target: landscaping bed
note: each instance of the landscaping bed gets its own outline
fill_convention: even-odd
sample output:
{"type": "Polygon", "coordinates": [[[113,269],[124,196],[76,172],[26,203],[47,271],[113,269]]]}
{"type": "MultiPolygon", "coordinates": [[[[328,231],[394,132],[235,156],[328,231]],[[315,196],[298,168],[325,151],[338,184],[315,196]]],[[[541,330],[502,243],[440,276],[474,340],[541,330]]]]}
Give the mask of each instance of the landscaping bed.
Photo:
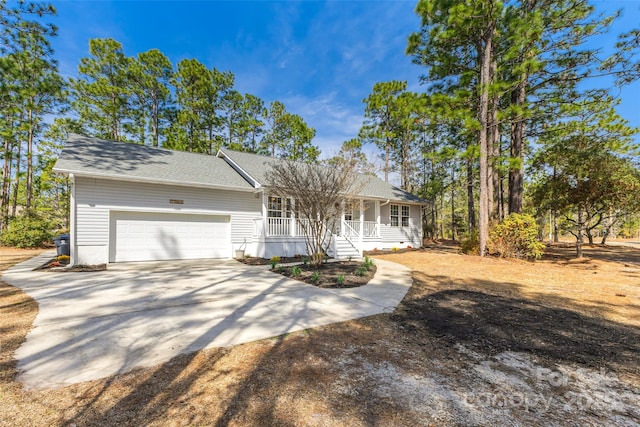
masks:
{"type": "Polygon", "coordinates": [[[271,271],[297,280],[323,288],[351,288],[365,285],[374,277],[376,270],[375,262],[368,257],[363,261],[340,261],[329,259],[319,266],[311,266],[308,257],[297,255],[292,257],[274,257],[270,258],[246,257],[237,259],[237,261],[249,265],[271,265],[271,271]]]}
{"type": "MultiPolygon", "coordinates": [[[[271,259],[256,257],[246,256],[243,258],[236,258],[237,261],[247,265],[257,266],[260,265],[267,265],[271,264],[271,259]]],[[[285,264],[290,263],[302,263],[306,257],[304,257],[301,255],[296,255],[291,257],[279,257],[279,263],[285,264]]]]}
{"type": "Polygon", "coordinates": [[[85,265],[78,265],[69,267],[70,257],[63,255],[62,256],[58,256],[51,259],[39,267],[35,268],[34,271],[38,271],[45,270],[55,272],[88,272],[103,271],[107,269],[107,264],[85,265]]]}
{"type": "Polygon", "coordinates": [[[376,271],[376,267],[372,260],[362,262],[356,261],[337,261],[324,263],[317,267],[309,264],[300,264],[292,266],[286,266],[278,265],[270,271],[272,271],[297,280],[323,288],[351,288],[366,285],[374,276],[376,271]]]}

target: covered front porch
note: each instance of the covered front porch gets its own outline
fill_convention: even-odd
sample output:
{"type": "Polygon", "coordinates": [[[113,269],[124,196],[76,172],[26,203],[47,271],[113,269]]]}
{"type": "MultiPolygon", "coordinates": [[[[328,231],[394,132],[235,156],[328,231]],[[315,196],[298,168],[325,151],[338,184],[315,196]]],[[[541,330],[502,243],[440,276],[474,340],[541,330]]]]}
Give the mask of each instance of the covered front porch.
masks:
{"type": "MultiPolygon", "coordinates": [[[[354,242],[365,239],[380,239],[380,202],[373,200],[357,200],[349,206],[343,207],[341,215],[334,229],[334,234],[348,239],[354,242]]],[[[290,206],[283,209],[268,209],[264,229],[264,237],[304,237],[304,220],[295,217],[295,210],[290,206]]],[[[278,201],[270,202],[269,207],[276,207],[280,205],[278,201]]]]}

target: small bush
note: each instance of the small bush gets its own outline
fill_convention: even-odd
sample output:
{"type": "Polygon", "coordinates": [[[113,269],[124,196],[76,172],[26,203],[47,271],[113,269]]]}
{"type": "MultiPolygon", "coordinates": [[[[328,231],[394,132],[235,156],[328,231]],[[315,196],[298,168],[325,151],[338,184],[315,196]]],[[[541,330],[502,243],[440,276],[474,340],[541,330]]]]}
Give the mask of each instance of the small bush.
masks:
{"type": "Polygon", "coordinates": [[[359,266],[355,272],[355,275],[361,277],[365,275],[367,271],[368,271],[366,267],[362,266],[359,266]]]}
{"type": "Polygon", "coordinates": [[[53,235],[52,231],[54,227],[51,221],[45,219],[34,213],[27,213],[23,215],[16,217],[11,220],[7,229],[1,236],[0,241],[3,245],[21,248],[29,248],[42,247],[48,243],[52,243],[53,235]]]}
{"type": "Polygon", "coordinates": [[[371,270],[374,264],[374,262],[372,259],[365,255],[363,263],[364,269],[365,267],[367,271],[371,270]]]}
{"type": "Polygon", "coordinates": [[[270,261],[271,269],[275,269],[276,265],[281,261],[281,258],[278,256],[274,256],[270,258],[270,261]]]}
{"type": "Polygon", "coordinates": [[[396,247],[392,247],[391,250],[393,252],[397,252],[399,249],[396,247]]]}
{"type": "Polygon", "coordinates": [[[478,232],[475,230],[471,232],[464,234],[461,240],[461,250],[464,254],[475,255],[479,255],[479,247],[478,232]]]}
{"type": "Polygon", "coordinates": [[[311,276],[311,280],[313,283],[317,283],[319,281],[320,277],[320,273],[318,271],[314,271],[311,276]]]}
{"type": "Polygon", "coordinates": [[[291,275],[292,277],[296,277],[300,275],[302,271],[300,267],[296,266],[293,266],[291,269],[291,275]]]}
{"type": "Polygon", "coordinates": [[[488,249],[490,253],[497,254],[502,257],[534,259],[540,258],[544,252],[544,244],[538,240],[538,227],[533,217],[529,215],[519,214],[510,214],[500,223],[496,225],[490,233],[488,243],[488,249]]]}
{"type": "Polygon", "coordinates": [[[345,281],[345,276],[343,273],[336,278],[336,281],[339,286],[343,286],[345,281]]]}

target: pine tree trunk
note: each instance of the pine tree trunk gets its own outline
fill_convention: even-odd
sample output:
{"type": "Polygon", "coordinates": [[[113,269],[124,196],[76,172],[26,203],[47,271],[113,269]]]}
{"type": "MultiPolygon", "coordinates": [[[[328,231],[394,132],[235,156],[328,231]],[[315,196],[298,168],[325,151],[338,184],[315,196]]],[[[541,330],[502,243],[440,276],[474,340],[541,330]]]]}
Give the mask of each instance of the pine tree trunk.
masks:
{"type": "Polygon", "coordinates": [[[480,129],[479,133],[480,163],[479,167],[480,171],[479,217],[478,239],[479,245],[479,255],[482,257],[486,255],[489,229],[490,205],[490,191],[489,187],[490,181],[489,171],[490,139],[490,124],[489,109],[490,105],[489,98],[489,87],[491,83],[491,68],[493,48],[493,34],[494,30],[493,25],[489,24],[487,29],[483,46],[480,53],[480,91],[479,114],[480,129]]]}
{"type": "Polygon", "coordinates": [[[0,198],[0,230],[5,230],[8,223],[9,204],[10,194],[10,182],[11,172],[12,156],[11,145],[9,139],[5,137],[3,150],[4,152],[2,174],[2,184],[0,198]]]}
{"type": "Polygon", "coordinates": [[[33,112],[30,108],[28,114],[28,128],[27,151],[27,171],[26,184],[25,205],[26,211],[30,210],[32,202],[33,188],[33,145],[34,133],[33,112]]]}
{"type": "Polygon", "coordinates": [[[469,158],[466,160],[467,164],[467,177],[466,175],[467,183],[467,206],[468,228],[468,232],[473,232],[476,228],[475,202],[474,193],[473,159],[469,158]]]}
{"type": "Polygon", "coordinates": [[[390,141],[387,139],[385,147],[385,163],[384,170],[385,178],[385,182],[389,182],[389,168],[390,148],[390,141]]]}
{"type": "Polygon", "coordinates": [[[452,172],[451,195],[451,222],[452,236],[452,240],[455,241],[456,240],[455,211],[455,185],[454,187],[455,179],[455,170],[456,169],[452,168],[452,172]]]}
{"type": "MultiPolygon", "coordinates": [[[[509,169],[509,213],[521,213],[523,204],[524,176],[524,147],[525,123],[523,117],[515,117],[511,125],[511,134],[510,157],[518,161],[518,169],[509,169]]],[[[519,85],[512,93],[512,104],[522,107],[526,100],[526,90],[528,82],[528,76],[523,73],[519,85]]]]}
{"type": "MultiPolygon", "coordinates": [[[[499,98],[494,95],[490,97],[490,108],[488,122],[488,157],[487,161],[488,173],[488,192],[489,190],[488,198],[490,221],[496,221],[499,219],[499,181],[498,168],[496,168],[496,164],[499,154],[499,145],[500,135],[498,121],[499,98]]],[[[497,62],[494,58],[491,63],[490,70],[490,81],[495,81],[497,70],[497,62]]],[[[492,52],[492,56],[495,57],[495,52],[492,52]]]]}
{"type": "Polygon", "coordinates": [[[15,178],[13,186],[13,196],[11,201],[10,199],[11,207],[11,216],[15,217],[17,214],[17,204],[20,181],[21,163],[21,159],[22,151],[21,153],[22,144],[17,144],[18,150],[16,154],[16,165],[14,171],[15,178]]]}
{"type": "Polygon", "coordinates": [[[159,109],[157,99],[153,99],[152,110],[152,122],[153,142],[153,146],[158,148],[159,144],[159,128],[158,130],[159,122],[159,109]]]}

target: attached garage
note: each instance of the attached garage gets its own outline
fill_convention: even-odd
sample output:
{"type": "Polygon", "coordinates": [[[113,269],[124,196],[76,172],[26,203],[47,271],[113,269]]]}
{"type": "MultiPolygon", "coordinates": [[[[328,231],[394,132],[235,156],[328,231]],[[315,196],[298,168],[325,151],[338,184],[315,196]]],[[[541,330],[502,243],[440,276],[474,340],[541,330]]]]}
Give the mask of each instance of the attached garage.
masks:
{"type": "Polygon", "coordinates": [[[174,213],[117,211],[110,211],[109,262],[144,261],[183,259],[222,258],[231,258],[230,217],[222,215],[209,215],[174,213]]]}

